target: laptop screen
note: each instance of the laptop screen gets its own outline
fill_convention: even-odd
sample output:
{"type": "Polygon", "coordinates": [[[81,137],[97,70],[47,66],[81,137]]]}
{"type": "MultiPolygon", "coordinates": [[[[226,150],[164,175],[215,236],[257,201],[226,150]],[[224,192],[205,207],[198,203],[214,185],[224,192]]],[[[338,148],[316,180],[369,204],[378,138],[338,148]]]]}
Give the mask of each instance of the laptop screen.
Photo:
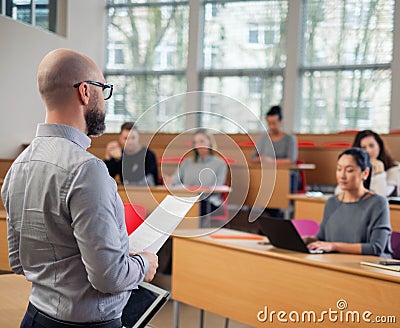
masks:
{"type": "Polygon", "coordinates": [[[272,218],[262,217],[257,220],[263,233],[267,236],[271,244],[276,247],[305,253],[315,253],[319,254],[323,251],[309,251],[306,245],[301,237],[297,231],[291,220],[278,219],[272,218]]]}

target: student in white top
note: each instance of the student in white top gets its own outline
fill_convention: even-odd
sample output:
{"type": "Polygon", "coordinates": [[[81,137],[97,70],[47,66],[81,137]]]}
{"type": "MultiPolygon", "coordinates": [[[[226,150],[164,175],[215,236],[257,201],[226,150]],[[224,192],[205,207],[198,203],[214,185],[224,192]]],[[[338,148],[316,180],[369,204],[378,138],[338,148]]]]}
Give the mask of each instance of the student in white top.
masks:
{"type": "Polygon", "coordinates": [[[371,130],[365,130],[358,132],[353,143],[353,147],[358,147],[364,149],[369,155],[372,166],[372,173],[370,189],[383,196],[396,196],[400,191],[398,188],[400,181],[400,168],[399,163],[394,160],[387,149],[382,139],[378,134],[371,130]]]}

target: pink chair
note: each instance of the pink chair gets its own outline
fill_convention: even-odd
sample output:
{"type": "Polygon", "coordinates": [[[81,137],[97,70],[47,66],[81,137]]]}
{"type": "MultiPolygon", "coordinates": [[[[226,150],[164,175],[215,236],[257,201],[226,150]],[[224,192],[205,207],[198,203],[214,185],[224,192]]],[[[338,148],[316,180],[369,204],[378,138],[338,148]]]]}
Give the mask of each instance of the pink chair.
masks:
{"type": "Polygon", "coordinates": [[[319,223],[315,221],[307,219],[293,219],[292,222],[298,232],[302,237],[307,236],[314,236],[318,233],[319,229],[319,223]]]}
{"type": "Polygon", "coordinates": [[[391,237],[391,246],[393,251],[393,255],[395,259],[400,259],[400,232],[393,231],[391,237]]]}
{"type": "Polygon", "coordinates": [[[129,235],[139,226],[143,223],[146,217],[146,210],[144,206],[137,204],[128,203],[124,203],[125,222],[128,235],[129,235]]]}

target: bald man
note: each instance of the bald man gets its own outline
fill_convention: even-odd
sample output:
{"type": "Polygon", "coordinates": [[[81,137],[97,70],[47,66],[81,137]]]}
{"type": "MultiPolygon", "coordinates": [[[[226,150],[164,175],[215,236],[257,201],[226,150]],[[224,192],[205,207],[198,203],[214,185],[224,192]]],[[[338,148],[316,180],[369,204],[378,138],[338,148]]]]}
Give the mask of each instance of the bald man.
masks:
{"type": "Polygon", "coordinates": [[[20,327],[85,327],[108,328],[121,327],[121,316],[131,294],[140,282],[153,280],[158,264],[157,255],[148,253],[129,254],[128,239],[125,226],[123,204],[117,192],[116,182],[109,176],[105,163],[86,151],[90,144],[90,136],[96,136],[103,133],[105,126],[105,100],[112,96],[112,86],[106,83],[100,70],[90,58],[68,49],[57,49],[46,55],[39,66],[37,77],[38,87],[46,108],[46,121],[38,126],[36,136],[30,145],[14,162],[5,179],[2,190],[2,197],[7,213],[8,241],[10,266],[16,274],[23,274],[32,284],[29,306],[20,327]]]}

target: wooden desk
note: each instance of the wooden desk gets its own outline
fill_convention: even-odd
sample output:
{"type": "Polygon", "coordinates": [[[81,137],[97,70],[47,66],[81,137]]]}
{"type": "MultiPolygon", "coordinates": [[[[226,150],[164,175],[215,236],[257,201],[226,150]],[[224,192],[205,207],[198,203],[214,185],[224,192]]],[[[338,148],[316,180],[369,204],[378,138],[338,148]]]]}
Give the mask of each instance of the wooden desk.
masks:
{"type": "Polygon", "coordinates": [[[12,274],[0,275],[0,327],[5,328],[12,328],[19,327],[28,305],[29,297],[31,288],[31,284],[27,282],[24,276],[12,274]]]}
{"type": "Polygon", "coordinates": [[[232,175],[232,187],[233,195],[239,191],[248,191],[244,203],[240,203],[233,199],[232,203],[235,204],[260,207],[288,209],[290,205],[289,199],[287,197],[290,192],[290,170],[311,170],[315,168],[315,165],[311,164],[289,165],[282,165],[276,166],[276,170],[272,167],[265,165],[261,166],[256,164],[253,164],[245,167],[232,165],[231,167],[232,175]],[[248,171],[249,177],[249,185],[247,185],[246,172],[248,171]],[[234,180],[236,176],[237,181],[234,180]]]}
{"type": "MultiPolygon", "coordinates": [[[[346,314],[345,311],[358,311],[361,315],[365,311],[370,311],[374,314],[369,318],[374,319],[379,315],[397,316],[396,322],[398,322],[400,303],[400,277],[398,273],[387,270],[364,267],[359,264],[361,260],[375,260],[379,258],[369,256],[338,254],[313,255],[293,252],[260,245],[256,241],[248,240],[225,241],[215,240],[208,236],[199,238],[183,238],[175,235],[173,242],[172,299],[182,302],[255,327],[314,327],[309,323],[278,323],[276,313],[272,323],[258,321],[257,315],[267,307],[269,315],[273,311],[285,311],[287,320],[291,311],[296,311],[301,314],[305,311],[314,311],[319,318],[323,312],[331,309],[346,314]],[[337,305],[340,300],[346,301],[349,307],[344,311],[339,311],[337,305]]],[[[320,327],[364,327],[367,323],[330,322],[326,315],[320,327]]],[[[218,233],[230,231],[225,229],[218,233]]],[[[396,323],[389,326],[395,327],[396,323]]]]}
{"type": "MultiPolygon", "coordinates": [[[[330,196],[316,197],[308,197],[304,195],[289,195],[289,199],[294,201],[294,218],[301,219],[310,219],[321,223],[323,216],[323,212],[326,201],[330,196]]],[[[394,231],[400,231],[400,205],[389,204],[390,214],[390,219],[393,232],[394,231]]]]}
{"type": "Polygon", "coordinates": [[[0,270],[5,271],[11,271],[9,264],[8,255],[8,246],[7,233],[6,214],[5,210],[0,210],[0,270]]]}

